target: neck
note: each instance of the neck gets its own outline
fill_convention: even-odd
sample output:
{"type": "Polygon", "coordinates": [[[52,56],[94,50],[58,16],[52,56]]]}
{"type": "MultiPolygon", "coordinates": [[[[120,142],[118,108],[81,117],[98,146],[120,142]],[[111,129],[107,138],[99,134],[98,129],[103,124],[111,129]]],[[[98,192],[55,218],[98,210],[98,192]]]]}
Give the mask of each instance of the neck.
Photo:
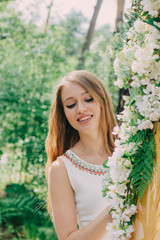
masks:
{"type": "Polygon", "coordinates": [[[78,146],[79,150],[85,154],[89,155],[91,154],[96,156],[99,155],[105,156],[103,155],[106,154],[106,150],[104,144],[104,140],[102,131],[98,131],[97,133],[93,132],[92,134],[78,134],[80,135],[80,139],[78,143],[77,144],[77,148],[78,146]]]}

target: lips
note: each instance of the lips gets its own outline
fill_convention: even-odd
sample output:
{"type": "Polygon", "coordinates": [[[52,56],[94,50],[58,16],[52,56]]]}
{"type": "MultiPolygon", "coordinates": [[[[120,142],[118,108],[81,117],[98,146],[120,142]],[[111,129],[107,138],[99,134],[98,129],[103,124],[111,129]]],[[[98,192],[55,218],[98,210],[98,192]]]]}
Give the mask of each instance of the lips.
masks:
{"type": "Polygon", "coordinates": [[[77,121],[82,122],[84,122],[92,118],[94,116],[92,115],[85,115],[87,116],[82,116],[77,119],[77,121]]]}

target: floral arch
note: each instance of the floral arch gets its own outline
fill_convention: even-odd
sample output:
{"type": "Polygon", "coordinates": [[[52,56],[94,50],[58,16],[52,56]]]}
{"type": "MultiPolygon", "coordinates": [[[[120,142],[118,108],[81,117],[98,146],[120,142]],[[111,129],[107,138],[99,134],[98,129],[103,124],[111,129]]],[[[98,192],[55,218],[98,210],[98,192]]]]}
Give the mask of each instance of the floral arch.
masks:
{"type": "MultiPolygon", "coordinates": [[[[122,122],[121,126],[114,129],[114,134],[118,134],[120,140],[116,140],[116,148],[113,154],[104,165],[108,169],[103,181],[103,194],[111,204],[111,212],[113,219],[113,223],[107,225],[112,240],[124,240],[131,239],[138,240],[142,239],[149,240],[156,240],[160,239],[160,203],[158,204],[160,200],[160,121],[160,0],[143,0],[141,1],[135,1],[134,5],[135,9],[129,9],[130,14],[135,20],[132,25],[127,31],[123,40],[123,47],[116,54],[116,58],[114,62],[114,68],[118,80],[114,83],[121,88],[129,89],[130,96],[124,96],[125,103],[124,110],[117,118],[122,122]],[[144,204],[148,205],[152,203],[145,200],[151,192],[155,192],[151,202],[156,204],[154,210],[158,212],[156,214],[157,220],[157,230],[153,231],[152,236],[145,237],[145,227],[143,226],[142,219],[139,213],[142,209],[144,204]]],[[[150,216],[146,215],[146,218],[150,216]]]]}

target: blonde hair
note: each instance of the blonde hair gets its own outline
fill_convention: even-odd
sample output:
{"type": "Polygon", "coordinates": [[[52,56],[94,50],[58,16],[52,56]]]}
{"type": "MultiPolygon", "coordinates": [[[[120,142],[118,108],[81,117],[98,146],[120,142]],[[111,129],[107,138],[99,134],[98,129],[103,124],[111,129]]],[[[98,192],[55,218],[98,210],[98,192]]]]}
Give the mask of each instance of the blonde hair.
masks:
{"type": "MultiPolygon", "coordinates": [[[[89,72],[84,70],[77,70],[70,73],[61,79],[60,83],[57,88],[53,102],[50,110],[49,123],[49,130],[45,145],[48,158],[46,166],[46,177],[48,180],[48,170],[53,161],[54,161],[67,150],[74,146],[78,142],[79,138],[79,134],[77,130],[72,127],[69,123],[65,115],[61,98],[61,92],[63,87],[67,82],[71,82],[77,84],[87,91],[93,98],[96,102],[100,104],[101,108],[101,124],[103,132],[104,138],[104,143],[107,153],[111,154],[114,150],[115,145],[114,140],[114,135],[111,134],[115,125],[116,127],[116,122],[115,117],[113,112],[112,103],[110,98],[104,86],[101,82],[96,76],[89,72]]],[[[51,217],[51,208],[50,201],[48,195],[47,204],[47,208],[51,217]]]]}
{"type": "Polygon", "coordinates": [[[63,78],[57,88],[54,100],[51,107],[49,119],[49,130],[45,145],[47,154],[48,155],[48,159],[46,167],[46,175],[48,175],[48,168],[57,157],[61,155],[67,150],[72,147],[78,142],[79,138],[78,131],[73,128],[69,123],[65,115],[61,98],[61,92],[64,85],[68,82],[76,83],[88,92],[94,99],[96,101],[100,104],[102,111],[101,124],[104,136],[104,144],[107,152],[111,155],[114,150],[115,145],[114,142],[114,137],[112,134],[113,129],[116,124],[115,116],[114,115],[111,100],[104,86],[98,78],[93,74],[87,71],[83,70],[76,70],[71,72],[63,78]]]}

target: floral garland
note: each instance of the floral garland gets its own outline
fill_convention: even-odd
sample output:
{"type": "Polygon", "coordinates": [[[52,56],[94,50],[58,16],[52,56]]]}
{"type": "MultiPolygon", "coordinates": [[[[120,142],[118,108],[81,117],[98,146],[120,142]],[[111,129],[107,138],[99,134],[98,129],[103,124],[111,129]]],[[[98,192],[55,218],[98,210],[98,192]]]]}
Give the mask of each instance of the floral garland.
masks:
{"type": "Polygon", "coordinates": [[[117,118],[122,122],[120,127],[115,127],[113,134],[118,135],[120,139],[116,140],[116,147],[113,154],[104,165],[107,170],[103,180],[103,194],[111,204],[111,211],[113,222],[107,225],[107,230],[109,231],[112,240],[125,240],[130,239],[131,234],[134,230],[133,225],[134,220],[137,209],[137,201],[140,200],[147,186],[152,180],[156,158],[155,157],[154,128],[155,123],[160,121],[160,17],[160,0],[143,0],[138,2],[136,7],[137,14],[137,18],[133,25],[127,32],[127,38],[124,42],[122,50],[118,53],[114,62],[114,68],[118,79],[115,83],[120,88],[124,87],[125,89],[129,88],[129,92],[130,96],[124,96],[125,103],[124,110],[117,118]]]}

